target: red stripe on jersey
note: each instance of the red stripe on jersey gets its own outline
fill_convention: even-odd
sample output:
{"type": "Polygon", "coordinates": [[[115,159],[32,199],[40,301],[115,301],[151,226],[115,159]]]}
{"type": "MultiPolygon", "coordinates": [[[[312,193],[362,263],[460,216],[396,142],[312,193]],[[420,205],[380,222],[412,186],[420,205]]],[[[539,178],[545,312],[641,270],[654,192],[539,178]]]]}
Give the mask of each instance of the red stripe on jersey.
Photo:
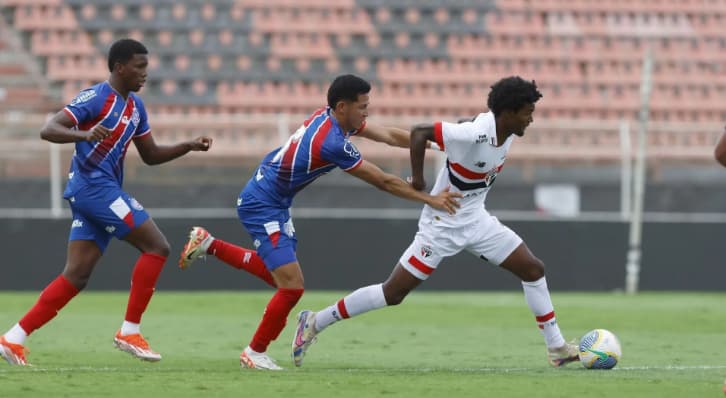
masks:
{"type": "Polygon", "coordinates": [[[324,160],[321,155],[321,149],[326,138],[331,129],[332,123],[328,117],[320,126],[315,134],[311,143],[310,156],[310,162],[308,172],[312,171],[318,168],[326,166],[331,163],[324,160]]]}
{"type": "Polygon", "coordinates": [[[323,107],[315,111],[308,119],[304,121],[303,125],[306,127],[317,117],[319,116],[326,111],[327,108],[323,107]]]}
{"type": "Polygon", "coordinates": [[[100,163],[108,154],[115,145],[117,140],[121,137],[131,121],[130,120],[136,105],[134,100],[128,101],[123,113],[116,126],[109,137],[108,137],[95,146],[93,152],[90,156],[96,164],[100,163]],[[123,124],[123,120],[127,120],[127,124],[123,124]]]}
{"type": "Polygon", "coordinates": [[[541,316],[536,316],[536,318],[537,322],[546,322],[550,320],[555,317],[555,315],[554,311],[553,311],[541,316]]]}
{"type": "Polygon", "coordinates": [[[431,267],[430,267],[422,262],[414,256],[411,256],[408,260],[409,264],[410,264],[423,273],[427,275],[430,275],[435,269],[431,267]]]}
{"type": "Polygon", "coordinates": [[[434,125],[434,137],[436,142],[442,151],[446,150],[445,149],[442,130],[442,122],[435,122],[434,125]]]}
{"type": "Polygon", "coordinates": [[[287,183],[290,183],[292,179],[293,168],[293,164],[300,140],[291,140],[289,145],[286,150],[281,161],[278,178],[279,178],[287,183]]]}
{"type": "Polygon", "coordinates": [[[91,121],[84,122],[78,126],[79,130],[87,130],[93,127],[100,122],[106,118],[107,118],[111,111],[116,98],[116,94],[111,91],[107,97],[101,110],[95,119],[91,121]]]}
{"type": "Polygon", "coordinates": [[[349,314],[346,308],[344,303],[344,299],[342,299],[337,302],[337,308],[339,313],[343,319],[345,319],[349,318],[349,314]]]}
{"type": "Polygon", "coordinates": [[[450,162],[449,165],[454,171],[463,177],[469,179],[473,179],[478,180],[483,179],[487,177],[488,173],[478,173],[474,171],[468,169],[461,165],[461,164],[450,162]]]}

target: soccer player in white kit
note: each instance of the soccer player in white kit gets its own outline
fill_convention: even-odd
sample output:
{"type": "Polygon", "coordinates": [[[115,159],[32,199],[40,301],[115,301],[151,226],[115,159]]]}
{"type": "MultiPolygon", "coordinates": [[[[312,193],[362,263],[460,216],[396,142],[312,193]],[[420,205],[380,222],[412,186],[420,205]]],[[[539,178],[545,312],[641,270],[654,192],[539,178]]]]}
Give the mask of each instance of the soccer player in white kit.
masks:
{"type": "Polygon", "coordinates": [[[523,136],[526,128],[532,121],[536,102],[542,97],[534,81],[526,81],[519,77],[508,77],[499,81],[491,87],[487,104],[490,111],[462,123],[439,122],[415,126],[412,131],[410,147],[412,170],[411,184],[418,190],[425,188],[423,174],[424,154],[428,142],[435,142],[447,156],[446,165],[439,173],[431,194],[448,188],[463,195],[460,201],[460,209],[453,216],[425,205],[419,220],[418,231],[412,243],[405,251],[389,277],[384,283],[360,288],[319,312],[306,310],[299,313],[295,337],[292,344],[294,364],[300,366],[307,350],[320,332],[335,322],[390,305],[399,305],[408,294],[435,271],[442,260],[465,250],[476,256],[510,271],[521,279],[526,301],[531,310],[544,337],[550,364],[559,367],[578,359],[578,345],[565,341],[557,324],[545,277],[543,262],[533,255],[519,236],[489,213],[484,206],[486,196],[502,167],[515,136],[523,136]]]}

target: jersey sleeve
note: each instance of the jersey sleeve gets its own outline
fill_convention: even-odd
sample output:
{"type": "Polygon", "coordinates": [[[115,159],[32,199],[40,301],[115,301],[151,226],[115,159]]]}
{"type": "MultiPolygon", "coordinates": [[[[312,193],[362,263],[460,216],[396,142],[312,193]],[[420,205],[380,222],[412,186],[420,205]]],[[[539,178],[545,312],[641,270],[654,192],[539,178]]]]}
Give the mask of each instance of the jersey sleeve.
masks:
{"type": "Polygon", "coordinates": [[[142,100],[135,96],[134,101],[136,102],[139,113],[139,121],[134,134],[133,138],[145,137],[150,134],[151,130],[148,121],[148,115],[142,100]]]}
{"type": "Polygon", "coordinates": [[[95,88],[90,88],[80,92],[69,104],[64,107],[64,112],[74,121],[76,126],[78,126],[93,120],[101,111],[104,101],[95,88]]]}
{"type": "Polygon", "coordinates": [[[347,139],[343,139],[337,141],[329,146],[324,146],[322,153],[323,158],[339,167],[345,171],[350,171],[358,167],[362,162],[362,157],[359,151],[351,141],[347,139]]]}
{"type": "Polygon", "coordinates": [[[436,142],[442,151],[449,152],[452,147],[458,147],[464,145],[468,145],[472,143],[473,122],[456,123],[452,123],[440,121],[434,123],[434,137],[436,142]]]}

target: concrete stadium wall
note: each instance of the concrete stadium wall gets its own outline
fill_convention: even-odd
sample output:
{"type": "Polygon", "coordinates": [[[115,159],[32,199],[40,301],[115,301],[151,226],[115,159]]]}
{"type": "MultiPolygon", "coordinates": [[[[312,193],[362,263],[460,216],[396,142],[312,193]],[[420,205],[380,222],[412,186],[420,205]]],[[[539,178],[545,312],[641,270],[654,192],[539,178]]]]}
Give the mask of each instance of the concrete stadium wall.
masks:
{"type": "MultiPolygon", "coordinates": [[[[299,238],[298,255],[304,269],[307,289],[348,290],[385,280],[404,249],[408,246],[416,230],[416,220],[358,220],[296,219],[295,224],[299,238]]],[[[615,290],[623,287],[627,228],[626,224],[559,221],[506,223],[521,235],[535,254],[545,262],[550,288],[554,290],[615,290]]],[[[658,223],[645,225],[643,264],[640,286],[642,290],[723,290],[726,273],[723,246],[724,224],[680,224],[658,223]]],[[[0,280],[0,290],[40,290],[63,269],[70,220],[4,219],[0,225],[0,250],[4,258],[0,280]]],[[[267,289],[264,283],[213,258],[195,263],[191,269],[183,271],[176,267],[177,256],[185,241],[188,228],[193,225],[203,225],[219,238],[251,247],[250,240],[235,218],[225,219],[156,219],[157,223],[170,241],[173,252],[159,280],[158,290],[216,289],[267,289]]],[[[513,290],[521,288],[515,277],[465,252],[443,262],[421,289],[513,290]]],[[[124,242],[113,241],[97,267],[88,286],[90,290],[127,290],[131,271],[138,252],[124,242]]]]}

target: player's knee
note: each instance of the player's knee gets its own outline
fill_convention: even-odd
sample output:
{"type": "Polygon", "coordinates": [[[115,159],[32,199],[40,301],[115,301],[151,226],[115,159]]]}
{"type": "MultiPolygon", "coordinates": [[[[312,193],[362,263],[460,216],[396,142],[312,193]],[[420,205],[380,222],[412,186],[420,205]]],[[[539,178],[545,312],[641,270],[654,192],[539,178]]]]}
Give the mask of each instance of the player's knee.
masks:
{"type": "Polygon", "coordinates": [[[87,285],[90,278],[90,273],[84,273],[64,272],[63,275],[65,279],[79,291],[84,289],[87,285]]]}
{"type": "Polygon", "coordinates": [[[171,251],[171,247],[166,239],[161,240],[161,241],[154,243],[152,247],[148,250],[146,252],[155,254],[166,258],[170,255],[171,251]]]}
{"type": "Polygon", "coordinates": [[[544,263],[539,259],[535,257],[528,265],[523,276],[522,274],[522,279],[527,282],[531,282],[536,281],[542,278],[545,274],[544,267],[544,263]]]}
{"type": "Polygon", "coordinates": [[[407,295],[408,291],[399,290],[387,291],[384,287],[384,295],[386,302],[387,306],[392,306],[401,304],[407,295]]]}

